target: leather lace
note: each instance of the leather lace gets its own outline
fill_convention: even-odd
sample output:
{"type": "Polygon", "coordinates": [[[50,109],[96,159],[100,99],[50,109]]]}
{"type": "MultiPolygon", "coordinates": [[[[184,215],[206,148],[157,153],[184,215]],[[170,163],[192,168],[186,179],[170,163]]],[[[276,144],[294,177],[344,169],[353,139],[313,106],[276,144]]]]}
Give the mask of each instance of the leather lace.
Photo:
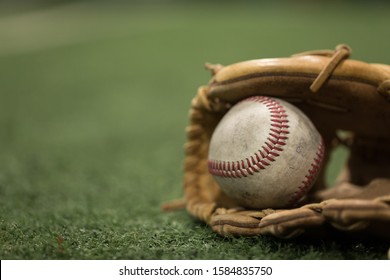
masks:
{"type": "Polygon", "coordinates": [[[330,77],[336,68],[341,62],[349,57],[351,53],[351,48],[345,44],[341,44],[336,46],[335,50],[322,50],[305,52],[297,54],[294,56],[312,55],[329,56],[331,58],[328,64],[324,67],[310,86],[310,90],[314,93],[318,91],[330,77]]]}

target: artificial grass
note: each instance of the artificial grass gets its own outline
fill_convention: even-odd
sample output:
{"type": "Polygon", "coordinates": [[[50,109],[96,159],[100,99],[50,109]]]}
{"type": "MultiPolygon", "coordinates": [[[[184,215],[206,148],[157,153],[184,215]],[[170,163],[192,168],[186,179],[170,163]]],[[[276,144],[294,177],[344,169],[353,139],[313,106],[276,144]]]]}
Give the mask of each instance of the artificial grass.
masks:
{"type": "MultiPolygon", "coordinates": [[[[309,49],[330,48],[342,42],[351,44],[358,59],[388,63],[389,42],[376,34],[386,34],[390,20],[384,8],[363,7],[352,9],[341,6],[337,10],[322,5],[320,11],[306,7],[296,7],[232,4],[223,7],[206,4],[176,5],[98,5],[89,2],[15,14],[4,14],[0,19],[0,199],[0,259],[381,259],[385,258],[389,244],[377,240],[336,238],[330,239],[302,239],[286,241],[266,236],[251,238],[222,238],[184,212],[161,213],[160,203],[182,196],[181,188],[184,134],[189,106],[198,86],[207,83],[210,75],[201,67],[205,61],[227,64],[246,59],[287,55],[309,49]]],[[[329,177],[330,182],[345,157],[345,151],[341,151],[335,158],[329,177]]]]}

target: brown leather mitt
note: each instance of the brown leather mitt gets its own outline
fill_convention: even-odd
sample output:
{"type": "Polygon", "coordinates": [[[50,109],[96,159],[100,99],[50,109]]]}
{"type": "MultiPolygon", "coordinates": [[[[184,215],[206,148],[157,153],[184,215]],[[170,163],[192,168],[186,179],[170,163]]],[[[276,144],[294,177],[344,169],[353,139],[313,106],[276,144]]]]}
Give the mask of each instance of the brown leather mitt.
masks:
{"type": "Polygon", "coordinates": [[[323,50],[303,53],[287,58],[264,59],[245,61],[227,66],[206,64],[213,76],[208,85],[200,87],[191,105],[185,150],[184,176],[185,206],[190,214],[206,223],[216,232],[222,235],[239,235],[250,236],[262,234],[269,234],[283,238],[291,238],[313,230],[318,231],[336,230],[360,234],[375,234],[390,239],[390,66],[381,64],[371,64],[349,59],[350,47],[340,44],[334,51],[323,50]],[[243,99],[255,95],[271,96],[290,102],[302,110],[311,120],[323,137],[325,146],[323,167],[313,188],[301,204],[292,209],[246,209],[242,207],[231,198],[225,195],[208,171],[208,154],[210,139],[217,124],[232,105],[243,99]],[[324,175],[332,151],[339,145],[346,145],[350,151],[349,158],[339,176],[335,186],[326,187],[324,175]]]}

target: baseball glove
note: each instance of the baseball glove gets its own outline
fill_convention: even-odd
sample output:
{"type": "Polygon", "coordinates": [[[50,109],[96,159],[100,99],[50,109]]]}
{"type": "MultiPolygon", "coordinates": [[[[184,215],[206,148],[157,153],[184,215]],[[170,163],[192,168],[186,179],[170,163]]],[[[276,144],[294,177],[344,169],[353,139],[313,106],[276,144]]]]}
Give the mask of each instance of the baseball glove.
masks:
{"type": "MultiPolygon", "coordinates": [[[[226,66],[205,64],[212,73],[212,78],[207,86],[201,86],[192,102],[189,114],[189,124],[186,130],[187,141],[185,145],[184,182],[185,199],[183,204],[191,215],[206,223],[216,232],[224,236],[229,235],[250,236],[264,234],[269,234],[282,238],[292,238],[305,233],[324,231],[344,231],[348,233],[373,234],[390,239],[390,66],[382,64],[371,64],[349,59],[351,49],[345,45],[338,45],[334,51],[323,50],[306,52],[287,58],[263,59],[246,61],[226,66]],[[303,202],[293,209],[244,209],[231,198],[224,194],[208,171],[208,152],[210,139],[217,124],[232,105],[243,99],[254,95],[272,96],[292,103],[303,111],[311,120],[323,137],[325,146],[323,167],[314,186],[303,202]],[[349,157],[334,186],[328,187],[325,183],[325,172],[332,152],[339,144],[349,148],[349,157]]],[[[165,204],[165,209],[175,208],[182,203],[165,204]]]]}

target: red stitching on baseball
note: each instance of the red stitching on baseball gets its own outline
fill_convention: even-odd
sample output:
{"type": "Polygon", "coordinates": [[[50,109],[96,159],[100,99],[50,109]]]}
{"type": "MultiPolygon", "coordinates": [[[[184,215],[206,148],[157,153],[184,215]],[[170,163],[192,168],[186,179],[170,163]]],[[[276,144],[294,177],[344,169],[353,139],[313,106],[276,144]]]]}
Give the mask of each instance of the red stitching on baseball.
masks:
{"type": "Polygon", "coordinates": [[[297,189],[297,190],[292,196],[289,201],[289,205],[291,206],[295,206],[304,195],[305,195],[316,179],[321,167],[321,165],[324,155],[325,148],[324,146],[323,139],[321,139],[316,155],[311,164],[311,168],[308,170],[304,180],[300,183],[303,183],[297,189]]]}
{"type": "Polygon", "coordinates": [[[242,176],[246,177],[262,170],[266,169],[275,158],[278,157],[283,150],[282,146],[286,145],[285,141],[288,139],[287,134],[289,134],[288,127],[289,129],[286,111],[282,105],[276,100],[263,96],[254,96],[243,100],[239,103],[251,101],[265,105],[271,114],[271,128],[269,134],[269,136],[263,146],[251,156],[235,163],[234,161],[226,161],[208,160],[208,168],[210,173],[216,176],[232,178],[241,178],[242,176]]]}

